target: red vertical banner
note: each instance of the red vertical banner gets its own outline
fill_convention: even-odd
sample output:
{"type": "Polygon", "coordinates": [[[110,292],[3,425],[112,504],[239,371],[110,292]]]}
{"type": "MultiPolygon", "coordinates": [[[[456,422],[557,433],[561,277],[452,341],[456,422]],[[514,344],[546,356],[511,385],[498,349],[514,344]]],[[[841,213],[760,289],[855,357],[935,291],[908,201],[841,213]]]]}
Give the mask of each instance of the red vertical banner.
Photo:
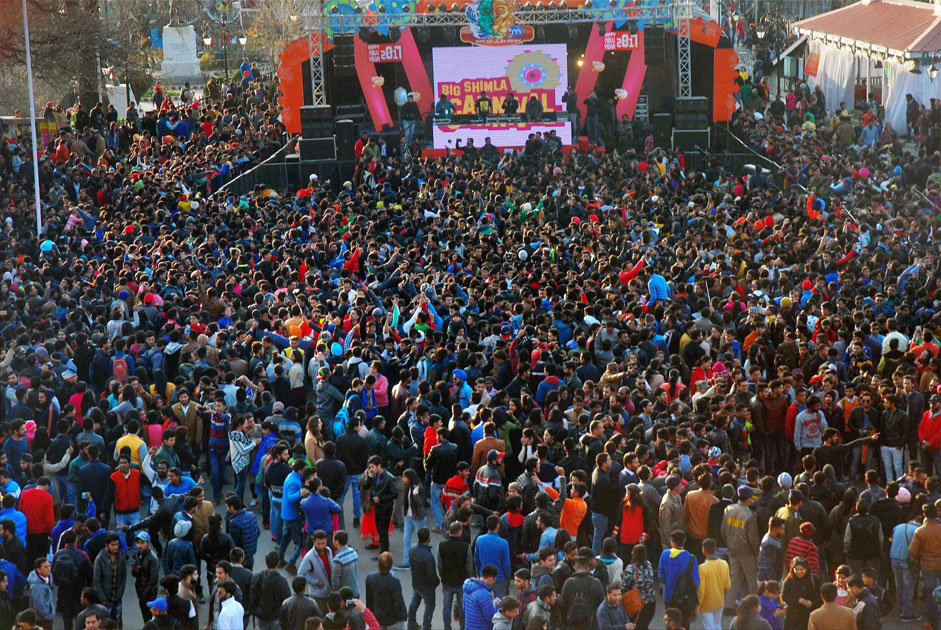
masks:
{"type": "MultiPolygon", "coordinates": [[[[605,53],[604,42],[604,35],[598,35],[596,24],[591,24],[591,33],[585,51],[583,61],[576,83],[575,90],[577,96],[579,109],[583,121],[585,116],[585,109],[584,102],[588,97],[589,93],[595,89],[599,73],[593,69],[593,62],[602,62],[605,53]]],[[[613,24],[609,23],[605,28],[611,28],[613,24]]]]}
{"type": "Polygon", "coordinates": [[[729,122],[736,109],[737,102],[733,94],[739,89],[734,81],[737,75],[736,69],[739,63],[739,59],[733,48],[715,49],[714,54],[713,105],[713,122],[729,122]]]}
{"type": "Polygon", "coordinates": [[[399,43],[402,48],[402,63],[409,83],[410,91],[419,93],[418,106],[422,115],[427,115],[432,111],[435,98],[428,75],[413,36],[409,28],[404,28],[401,32],[399,43]]]}
{"type": "Polygon", "coordinates": [[[616,108],[616,113],[619,121],[625,113],[633,121],[637,101],[643,84],[647,67],[645,63],[645,51],[643,30],[638,38],[637,45],[631,52],[621,88],[627,92],[627,97],[617,101],[616,108]]]}
{"type": "Polygon", "coordinates": [[[369,60],[368,45],[356,34],[353,38],[354,43],[355,63],[356,71],[364,97],[376,130],[380,130],[387,125],[392,126],[394,123],[388,107],[383,89],[384,79],[378,74],[375,64],[369,60]]]}

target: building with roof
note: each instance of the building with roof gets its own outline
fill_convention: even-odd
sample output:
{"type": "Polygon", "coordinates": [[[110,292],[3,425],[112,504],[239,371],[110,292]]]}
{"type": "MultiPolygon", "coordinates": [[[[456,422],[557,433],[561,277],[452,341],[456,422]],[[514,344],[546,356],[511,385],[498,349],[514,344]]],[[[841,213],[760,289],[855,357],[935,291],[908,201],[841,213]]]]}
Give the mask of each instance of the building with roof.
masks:
{"type": "Polygon", "coordinates": [[[847,6],[794,23],[797,33],[807,38],[808,48],[804,72],[811,87],[819,85],[825,96],[828,110],[835,111],[843,101],[851,109],[854,103],[854,89],[857,77],[866,77],[867,93],[874,67],[882,72],[882,103],[886,111],[886,119],[901,135],[905,135],[907,98],[908,93],[919,103],[930,107],[931,98],[941,99],[941,7],[941,0],[931,3],[912,0],[862,0],[847,6]]]}

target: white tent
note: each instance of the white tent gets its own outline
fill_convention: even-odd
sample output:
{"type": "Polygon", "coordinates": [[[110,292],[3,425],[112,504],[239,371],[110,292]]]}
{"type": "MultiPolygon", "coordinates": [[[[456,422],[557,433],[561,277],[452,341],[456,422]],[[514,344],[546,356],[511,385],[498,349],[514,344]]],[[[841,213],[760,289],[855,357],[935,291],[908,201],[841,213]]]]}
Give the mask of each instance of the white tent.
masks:
{"type": "Polygon", "coordinates": [[[862,0],[853,4],[795,23],[795,31],[808,38],[809,62],[812,57],[816,67],[816,76],[805,68],[810,86],[819,85],[825,96],[828,109],[834,111],[842,100],[849,107],[853,106],[856,75],[868,76],[873,62],[882,62],[882,100],[888,122],[901,133],[905,133],[907,94],[911,94],[916,101],[927,106],[932,98],[941,100],[941,0],[931,3],[912,0],[862,0]]]}

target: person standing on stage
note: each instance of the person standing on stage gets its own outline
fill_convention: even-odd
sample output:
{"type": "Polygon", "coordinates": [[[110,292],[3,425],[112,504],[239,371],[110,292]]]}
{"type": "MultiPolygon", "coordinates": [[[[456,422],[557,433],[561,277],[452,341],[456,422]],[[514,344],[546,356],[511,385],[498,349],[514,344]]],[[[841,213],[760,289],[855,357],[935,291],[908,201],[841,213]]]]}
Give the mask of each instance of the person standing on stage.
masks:
{"type": "Polygon", "coordinates": [[[480,95],[476,101],[475,108],[478,115],[483,122],[486,121],[492,110],[492,101],[488,96],[486,91],[481,91],[480,95]]]}
{"type": "Polygon", "coordinates": [[[416,123],[421,120],[421,113],[415,100],[413,93],[409,93],[407,102],[402,106],[400,115],[402,120],[403,131],[407,147],[411,147],[415,132],[416,123]]]}

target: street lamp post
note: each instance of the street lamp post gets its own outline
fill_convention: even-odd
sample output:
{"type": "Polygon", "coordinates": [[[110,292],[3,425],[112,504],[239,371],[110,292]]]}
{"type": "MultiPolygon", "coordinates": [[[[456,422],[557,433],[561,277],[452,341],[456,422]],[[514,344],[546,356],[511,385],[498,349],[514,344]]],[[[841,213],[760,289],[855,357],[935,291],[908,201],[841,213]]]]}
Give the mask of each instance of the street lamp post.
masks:
{"type": "Polygon", "coordinates": [[[39,171],[38,162],[38,156],[39,148],[36,129],[37,122],[36,117],[30,42],[27,5],[26,0],[22,0],[23,21],[28,82],[29,103],[30,111],[30,125],[33,155],[32,155],[34,182],[35,212],[36,220],[36,233],[38,239],[41,235],[42,226],[39,171]]]}

